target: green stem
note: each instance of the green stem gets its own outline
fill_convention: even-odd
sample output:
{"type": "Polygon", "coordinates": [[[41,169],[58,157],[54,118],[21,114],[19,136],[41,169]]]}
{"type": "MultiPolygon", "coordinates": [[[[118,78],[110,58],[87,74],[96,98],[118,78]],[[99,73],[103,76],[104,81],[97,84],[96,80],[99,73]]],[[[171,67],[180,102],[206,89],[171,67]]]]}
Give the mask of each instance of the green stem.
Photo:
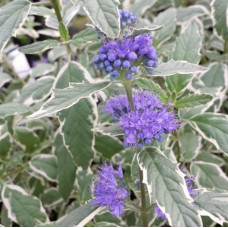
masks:
{"type": "Polygon", "coordinates": [[[228,41],[225,41],[224,46],[223,60],[225,61],[227,57],[228,49],[228,41]]]}
{"type": "Polygon", "coordinates": [[[58,0],[51,0],[52,5],[55,11],[55,13],[57,17],[59,23],[62,22],[63,24],[63,22],[60,10],[59,5],[59,4],[58,0]]]}
{"type": "MultiPolygon", "coordinates": [[[[146,205],[146,197],[145,190],[143,182],[143,171],[142,171],[139,166],[139,174],[140,182],[141,200],[141,212],[142,222],[144,227],[148,227],[148,211],[146,205]]],[[[124,74],[125,73],[121,74],[121,78],[123,82],[123,83],[127,96],[129,102],[132,110],[134,110],[134,106],[132,92],[131,84],[131,80],[127,80],[124,75],[124,74]]]]}
{"type": "Polygon", "coordinates": [[[186,7],[186,1],[184,0],[180,0],[180,4],[182,7],[186,7]]]}
{"type": "Polygon", "coordinates": [[[122,78],[123,83],[127,96],[129,102],[132,110],[134,110],[134,106],[132,94],[131,85],[131,80],[127,80],[125,77],[125,76],[120,77],[122,78]]]}
{"type": "Polygon", "coordinates": [[[15,174],[19,173],[24,170],[24,167],[25,169],[28,165],[29,164],[25,164],[25,165],[16,169],[8,171],[9,172],[5,172],[7,173],[0,177],[2,179],[3,179],[7,177],[13,175],[11,174],[15,174]]]}
{"type": "Polygon", "coordinates": [[[146,200],[145,189],[143,181],[143,172],[140,168],[139,166],[139,172],[140,182],[141,198],[141,215],[142,219],[143,227],[148,227],[148,211],[146,205],[146,200]]]}
{"type": "Polygon", "coordinates": [[[177,152],[178,152],[177,157],[177,161],[179,164],[181,156],[181,151],[179,143],[179,136],[177,131],[174,131],[175,136],[176,136],[177,148],[177,152]]]}
{"type": "MultiPolygon", "coordinates": [[[[59,24],[62,23],[63,25],[63,20],[61,14],[59,5],[59,1],[57,0],[50,0],[55,11],[56,16],[59,23],[59,24]]],[[[69,44],[67,42],[65,45],[68,53],[69,55],[71,60],[73,60],[73,57],[71,48],[69,44]]]]}

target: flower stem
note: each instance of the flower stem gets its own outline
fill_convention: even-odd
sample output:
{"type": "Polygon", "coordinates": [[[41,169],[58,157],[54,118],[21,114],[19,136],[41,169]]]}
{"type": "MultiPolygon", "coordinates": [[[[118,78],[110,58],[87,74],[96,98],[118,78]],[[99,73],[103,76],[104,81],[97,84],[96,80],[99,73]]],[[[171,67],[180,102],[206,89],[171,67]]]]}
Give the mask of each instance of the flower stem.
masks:
{"type": "MultiPolygon", "coordinates": [[[[60,24],[62,23],[63,25],[63,20],[61,14],[59,5],[59,1],[57,0],[50,0],[55,11],[56,16],[59,23],[60,24]]],[[[70,57],[71,60],[73,60],[73,57],[71,48],[69,44],[70,43],[66,43],[65,45],[68,53],[70,57]]]]}
{"type": "Polygon", "coordinates": [[[177,157],[177,161],[179,164],[181,157],[181,151],[179,143],[179,135],[177,131],[177,129],[174,133],[175,137],[176,135],[177,150],[177,154],[178,152],[177,157]]]}
{"type": "MultiPolygon", "coordinates": [[[[145,190],[143,182],[143,171],[142,171],[139,166],[139,174],[140,182],[141,200],[141,215],[142,219],[143,227],[148,227],[148,211],[146,205],[146,197],[145,190]]],[[[131,80],[127,80],[123,74],[121,76],[123,83],[127,96],[129,102],[132,110],[134,110],[134,106],[132,92],[131,84],[131,80]]],[[[139,152],[138,150],[137,152],[139,152]]]]}
{"type": "Polygon", "coordinates": [[[139,166],[139,172],[140,182],[141,198],[141,212],[143,227],[148,227],[148,212],[146,206],[146,201],[145,190],[143,182],[143,172],[140,168],[139,166]]]}
{"type": "Polygon", "coordinates": [[[129,102],[132,110],[134,110],[134,106],[132,94],[131,85],[131,80],[128,80],[124,77],[126,76],[121,76],[123,83],[127,96],[129,102]]]}

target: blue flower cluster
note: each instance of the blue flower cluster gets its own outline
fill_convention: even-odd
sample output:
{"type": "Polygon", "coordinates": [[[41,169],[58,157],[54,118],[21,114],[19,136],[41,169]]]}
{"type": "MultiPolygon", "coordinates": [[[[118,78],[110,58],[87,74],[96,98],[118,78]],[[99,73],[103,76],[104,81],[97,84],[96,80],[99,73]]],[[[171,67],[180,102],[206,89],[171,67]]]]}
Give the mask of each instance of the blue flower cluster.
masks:
{"type": "Polygon", "coordinates": [[[130,80],[137,71],[137,67],[142,65],[143,66],[150,67],[149,74],[153,74],[153,68],[156,68],[158,65],[156,50],[152,45],[153,38],[151,34],[141,34],[134,37],[126,37],[121,41],[117,40],[110,41],[108,40],[104,42],[102,47],[99,50],[99,54],[94,57],[93,61],[95,69],[99,69],[103,75],[111,74],[110,79],[111,81],[121,74],[121,75],[125,75],[126,79],[130,80]]]}
{"type": "Polygon", "coordinates": [[[126,189],[121,187],[120,188],[120,183],[123,183],[123,173],[122,168],[123,167],[119,166],[118,170],[115,170],[112,165],[108,165],[105,162],[104,166],[99,167],[100,171],[97,177],[99,179],[94,181],[94,188],[93,195],[94,193],[94,198],[91,203],[95,206],[107,206],[112,215],[117,216],[122,216],[124,209],[124,202],[123,202],[127,197],[128,193],[126,189]],[[117,178],[119,179],[119,183],[118,184],[117,178]]]}
{"type": "MultiPolygon", "coordinates": [[[[185,182],[190,196],[193,198],[197,195],[193,192],[194,188],[192,184],[192,179],[193,181],[194,177],[185,177],[185,182]]],[[[157,215],[157,218],[161,217],[164,220],[168,220],[165,214],[165,212],[164,214],[158,205],[155,206],[155,211],[157,215]]],[[[181,168],[182,173],[183,172],[183,168],[181,168]]]]}
{"type": "Polygon", "coordinates": [[[122,26],[123,28],[127,26],[136,26],[137,24],[137,20],[138,20],[137,16],[130,12],[123,10],[119,9],[120,17],[121,28],[122,26]]]}
{"type": "Polygon", "coordinates": [[[112,115],[114,119],[119,120],[124,132],[126,137],[124,141],[125,147],[136,147],[142,148],[144,144],[149,145],[152,139],[159,141],[163,141],[162,133],[169,134],[174,130],[177,129],[179,124],[175,117],[174,113],[169,111],[169,105],[164,105],[160,102],[158,97],[148,91],[142,92],[136,92],[133,98],[134,110],[131,110],[127,97],[121,97],[117,95],[107,101],[105,106],[104,113],[108,113],[112,115]]]}

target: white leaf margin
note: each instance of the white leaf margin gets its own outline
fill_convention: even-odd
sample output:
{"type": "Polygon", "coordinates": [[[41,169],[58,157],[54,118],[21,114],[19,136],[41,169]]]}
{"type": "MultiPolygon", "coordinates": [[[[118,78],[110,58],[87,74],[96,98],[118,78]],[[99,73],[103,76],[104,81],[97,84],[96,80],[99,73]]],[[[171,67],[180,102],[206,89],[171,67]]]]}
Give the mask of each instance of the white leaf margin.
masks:
{"type": "MultiPolygon", "coordinates": [[[[210,163],[202,161],[193,161],[191,164],[191,166],[195,164],[197,167],[197,164],[201,165],[200,164],[204,165],[213,166],[218,172],[220,177],[221,177],[227,180],[228,183],[228,177],[223,172],[220,167],[219,167],[215,164],[214,163],[210,163]]],[[[201,184],[199,182],[198,176],[199,176],[197,172],[197,176],[196,174],[194,181],[198,184],[196,185],[199,186],[202,188],[201,184]]],[[[216,188],[211,189],[214,191],[216,191],[216,188]]]]}
{"type": "MultiPolygon", "coordinates": [[[[205,113],[201,113],[193,116],[188,120],[187,120],[191,127],[195,130],[205,139],[212,143],[216,148],[216,149],[224,151],[220,148],[220,147],[216,140],[212,138],[207,136],[197,125],[194,121],[191,121],[191,119],[197,117],[199,115],[203,114],[205,113]]],[[[218,115],[218,116],[213,118],[214,119],[220,119],[219,116],[219,115],[222,115],[228,122],[228,116],[224,114],[217,113],[213,113],[214,115],[218,115]]],[[[207,114],[206,112],[205,114],[207,114]]]]}
{"type": "MultiPolygon", "coordinates": [[[[26,13],[24,13],[22,22],[19,24],[18,28],[17,28],[12,31],[12,35],[10,36],[16,37],[18,30],[21,29],[26,20],[32,5],[31,3],[32,2],[26,1],[30,3],[28,9],[26,13]]],[[[8,38],[5,42],[4,41],[1,50],[0,48],[0,53],[2,52],[9,40],[8,38]]],[[[2,10],[0,8],[0,14],[2,10]]]]}
{"type": "Polygon", "coordinates": [[[53,159],[53,157],[57,164],[57,159],[55,155],[53,154],[39,154],[34,156],[33,156],[32,160],[29,161],[29,165],[32,170],[37,173],[44,177],[48,180],[54,182],[58,182],[57,179],[53,179],[47,175],[47,173],[43,172],[45,171],[39,169],[33,165],[32,166],[32,161],[37,158],[48,159],[46,160],[51,159],[53,159]]]}
{"type": "Polygon", "coordinates": [[[10,205],[10,198],[5,197],[5,194],[6,188],[17,191],[26,196],[29,196],[36,200],[38,200],[40,204],[40,211],[46,216],[46,220],[45,223],[49,222],[49,220],[45,210],[42,205],[41,201],[37,197],[30,195],[29,194],[25,192],[25,190],[20,187],[20,186],[12,184],[8,184],[10,185],[4,185],[3,187],[2,194],[2,198],[4,205],[6,208],[8,212],[8,217],[13,221],[17,223],[18,223],[17,219],[15,214],[13,213],[12,208],[10,205]]]}
{"type": "MultiPolygon", "coordinates": [[[[185,183],[185,179],[184,178],[186,175],[182,172],[181,171],[178,167],[178,163],[171,161],[172,163],[176,165],[176,169],[175,170],[178,176],[179,175],[181,177],[182,181],[182,183],[180,183],[180,187],[181,186],[184,193],[189,203],[193,203],[194,202],[189,193],[187,187],[185,183]]],[[[140,168],[143,172],[143,183],[147,186],[148,192],[150,191],[152,194],[152,186],[150,187],[148,183],[147,176],[147,170],[144,168],[143,167],[142,163],[139,163],[139,155],[141,152],[137,154],[137,160],[140,168]]],[[[159,204],[157,200],[156,201],[157,204],[161,210],[166,216],[170,225],[173,226],[172,223],[172,221],[170,216],[171,215],[166,212],[165,213],[165,208],[159,204]]],[[[162,155],[168,159],[160,150],[154,147],[149,147],[155,149],[162,155]]],[[[150,202],[153,202],[151,193],[149,194],[150,202]]],[[[201,221],[202,222],[200,217],[199,212],[198,214],[199,221],[201,221]]],[[[198,208],[195,208],[198,213],[199,211],[198,208]]]]}
{"type": "MultiPolygon", "coordinates": [[[[198,206],[198,210],[201,216],[207,216],[217,223],[221,225],[222,227],[223,225],[224,224],[222,223],[227,222],[225,218],[220,215],[217,216],[219,217],[217,217],[213,215],[209,212],[199,207],[198,206]]],[[[209,191],[204,188],[202,188],[201,193],[207,192],[211,192],[209,191]]],[[[228,199],[226,199],[227,203],[228,205],[228,199]]],[[[228,194],[226,193],[219,193],[222,194],[228,194]]]]}

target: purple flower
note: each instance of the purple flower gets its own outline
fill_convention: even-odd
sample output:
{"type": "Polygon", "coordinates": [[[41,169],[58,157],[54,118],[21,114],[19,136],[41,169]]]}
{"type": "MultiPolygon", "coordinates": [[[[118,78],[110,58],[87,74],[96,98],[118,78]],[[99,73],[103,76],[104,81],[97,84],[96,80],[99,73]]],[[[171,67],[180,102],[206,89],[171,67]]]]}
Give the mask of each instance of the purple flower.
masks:
{"type": "Polygon", "coordinates": [[[165,214],[165,213],[162,212],[158,205],[155,206],[155,211],[157,215],[157,220],[160,216],[163,220],[168,220],[165,214]]]}
{"type": "MultiPolygon", "coordinates": [[[[106,55],[114,71],[115,70],[119,70],[121,74],[125,69],[129,68],[133,69],[131,71],[133,74],[137,72],[137,67],[142,65],[147,68],[149,73],[153,73],[151,69],[158,66],[157,57],[155,48],[152,46],[153,38],[151,34],[142,34],[132,37],[124,37],[122,41],[116,40],[108,40],[104,41],[102,46],[99,51],[99,62],[96,55],[94,59],[94,64],[102,63],[107,60],[106,55]]],[[[131,77],[127,78],[131,80],[131,77]]]]}
{"type": "Polygon", "coordinates": [[[160,141],[163,141],[162,133],[166,133],[167,134],[178,128],[178,122],[175,117],[174,113],[169,111],[169,105],[163,105],[159,100],[158,96],[155,95],[148,91],[143,92],[136,92],[133,98],[134,106],[134,110],[131,110],[127,97],[121,97],[116,95],[112,98],[107,101],[103,112],[111,114],[113,118],[120,121],[120,125],[123,130],[125,134],[124,145],[127,147],[133,147],[137,146],[141,148],[143,144],[150,144],[152,139],[160,141]]]}
{"type": "Polygon", "coordinates": [[[94,197],[91,203],[95,206],[107,206],[112,215],[117,216],[122,216],[124,209],[124,202],[123,202],[127,197],[128,193],[126,189],[120,186],[121,183],[123,183],[123,173],[122,168],[123,167],[119,166],[118,170],[115,170],[112,165],[113,164],[108,165],[105,162],[104,166],[99,167],[100,170],[97,176],[97,180],[94,181],[94,185],[93,193],[94,197]]]}
{"type": "Polygon", "coordinates": [[[185,178],[185,182],[187,186],[188,191],[191,197],[193,198],[198,194],[194,193],[194,186],[192,185],[192,181],[196,178],[193,176],[191,177],[187,177],[185,178]]]}
{"type": "Polygon", "coordinates": [[[129,68],[130,66],[130,62],[126,60],[125,60],[122,65],[123,65],[124,68],[129,68]]]}
{"type": "Polygon", "coordinates": [[[124,27],[132,25],[130,26],[136,26],[138,18],[133,13],[123,10],[119,9],[120,16],[121,22],[121,26],[124,27]]]}

